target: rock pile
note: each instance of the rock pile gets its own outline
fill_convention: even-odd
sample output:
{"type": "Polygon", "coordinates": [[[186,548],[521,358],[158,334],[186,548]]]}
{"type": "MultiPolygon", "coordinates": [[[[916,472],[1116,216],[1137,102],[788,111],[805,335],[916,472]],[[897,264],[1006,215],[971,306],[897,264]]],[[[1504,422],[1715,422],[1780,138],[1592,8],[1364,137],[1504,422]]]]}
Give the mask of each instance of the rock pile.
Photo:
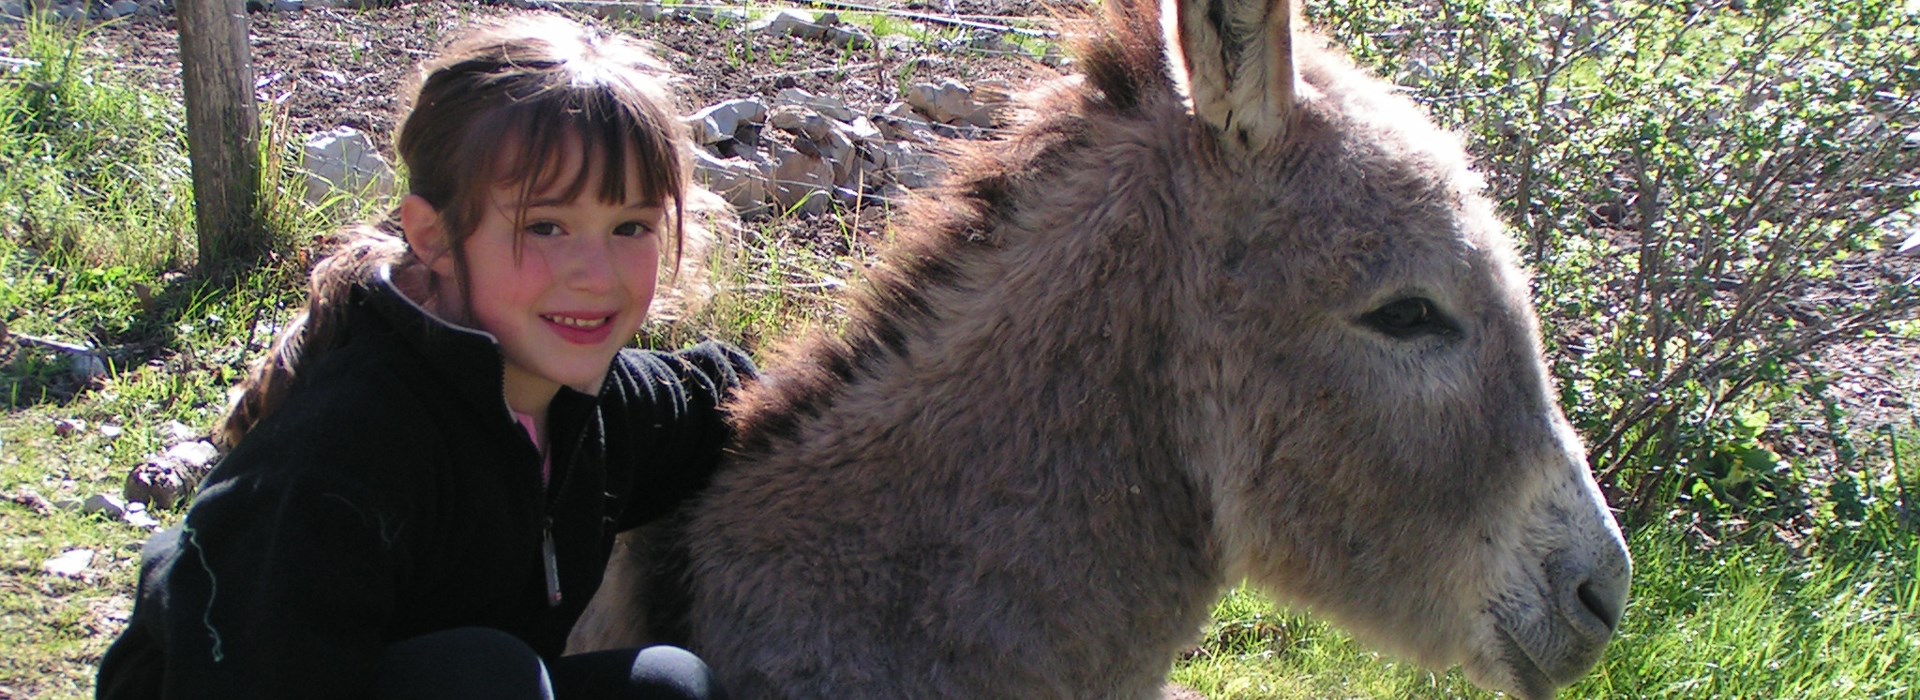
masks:
{"type": "Polygon", "coordinates": [[[874,114],[857,113],[838,100],[792,88],[781,91],[770,103],[757,99],[737,99],[710,106],[687,117],[688,129],[701,148],[696,153],[695,176],[749,219],[771,213],[818,214],[835,199],[848,206],[899,199],[910,190],[937,185],[948,171],[934,147],[943,138],[980,138],[1007,118],[1010,102],[1005,84],[982,84],[977,90],[949,80],[911,86],[906,101],[891,103],[874,114]]]}
{"type": "MultiPolygon", "coordinates": [[[[726,199],[747,220],[778,214],[815,215],[835,201],[850,207],[897,200],[911,190],[937,185],[949,170],[935,150],[941,139],[984,139],[1011,115],[1008,85],[984,80],[972,87],[950,80],[912,85],[904,99],[870,114],[858,113],[839,100],[793,88],[784,89],[769,102],[755,97],[729,100],[703,108],[684,118],[689,134],[698,146],[693,159],[696,179],[726,199]]],[[[307,138],[300,167],[307,177],[307,199],[317,206],[343,194],[355,196],[384,195],[392,191],[394,176],[391,165],[372,150],[367,137],[345,126],[307,138]]]]}

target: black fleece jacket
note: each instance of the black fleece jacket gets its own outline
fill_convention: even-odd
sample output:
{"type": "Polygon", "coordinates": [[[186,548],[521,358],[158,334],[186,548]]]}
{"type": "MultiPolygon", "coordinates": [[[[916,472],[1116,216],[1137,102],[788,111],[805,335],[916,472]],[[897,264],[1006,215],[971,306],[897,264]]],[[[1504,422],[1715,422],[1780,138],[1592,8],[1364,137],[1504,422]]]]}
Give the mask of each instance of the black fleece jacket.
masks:
{"type": "Polygon", "coordinates": [[[139,595],[127,629],[103,658],[97,691],[100,698],[352,698],[366,695],[385,645],[426,633],[463,626],[491,626],[520,637],[547,659],[560,655],[570,628],[600,584],[615,533],[661,516],[705,485],[730,434],[718,406],[731,389],[755,374],[750,360],[732,348],[710,342],[675,354],[622,350],[597,397],[562,389],[547,417],[554,472],[543,490],[540,454],[504,403],[502,354],[491,336],[439,322],[382,279],[357,291],[351,303],[348,344],[316,359],[278,411],[263,421],[210,473],[181,527],[155,536],[143,554],[139,595]],[[549,529],[555,544],[562,601],[549,605],[541,540],[549,529]]]}

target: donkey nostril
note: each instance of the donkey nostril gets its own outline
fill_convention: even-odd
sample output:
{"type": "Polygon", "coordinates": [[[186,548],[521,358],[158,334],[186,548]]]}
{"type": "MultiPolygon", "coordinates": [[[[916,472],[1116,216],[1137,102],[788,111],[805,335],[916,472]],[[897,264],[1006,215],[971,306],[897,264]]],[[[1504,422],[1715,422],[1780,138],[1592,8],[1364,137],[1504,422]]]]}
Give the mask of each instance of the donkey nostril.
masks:
{"type": "Polygon", "coordinates": [[[1590,581],[1580,585],[1575,592],[1582,605],[1604,625],[1609,632],[1615,631],[1621,614],[1614,601],[1594,582],[1590,581]]]}

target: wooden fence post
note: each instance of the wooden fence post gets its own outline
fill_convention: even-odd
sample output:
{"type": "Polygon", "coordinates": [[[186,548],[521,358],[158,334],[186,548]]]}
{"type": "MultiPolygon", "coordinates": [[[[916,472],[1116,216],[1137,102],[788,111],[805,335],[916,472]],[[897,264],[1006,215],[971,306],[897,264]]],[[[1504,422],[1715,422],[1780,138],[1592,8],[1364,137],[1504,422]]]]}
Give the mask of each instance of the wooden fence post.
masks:
{"type": "Polygon", "coordinates": [[[260,184],[258,164],[258,120],[249,47],[245,0],[176,0],[175,9],[180,38],[180,51],[197,226],[198,259],[204,271],[229,261],[254,256],[266,249],[255,210],[260,184]]]}

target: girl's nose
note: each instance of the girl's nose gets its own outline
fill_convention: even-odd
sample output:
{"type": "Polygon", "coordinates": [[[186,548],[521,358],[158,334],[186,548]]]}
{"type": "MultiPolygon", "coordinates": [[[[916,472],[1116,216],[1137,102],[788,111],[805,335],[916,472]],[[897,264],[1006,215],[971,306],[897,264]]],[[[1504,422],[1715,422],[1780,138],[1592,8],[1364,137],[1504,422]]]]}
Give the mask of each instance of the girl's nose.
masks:
{"type": "Polygon", "coordinates": [[[569,246],[566,280],[568,286],[577,290],[589,292],[603,292],[614,287],[618,278],[614,257],[610,252],[581,239],[576,245],[569,246]]]}

